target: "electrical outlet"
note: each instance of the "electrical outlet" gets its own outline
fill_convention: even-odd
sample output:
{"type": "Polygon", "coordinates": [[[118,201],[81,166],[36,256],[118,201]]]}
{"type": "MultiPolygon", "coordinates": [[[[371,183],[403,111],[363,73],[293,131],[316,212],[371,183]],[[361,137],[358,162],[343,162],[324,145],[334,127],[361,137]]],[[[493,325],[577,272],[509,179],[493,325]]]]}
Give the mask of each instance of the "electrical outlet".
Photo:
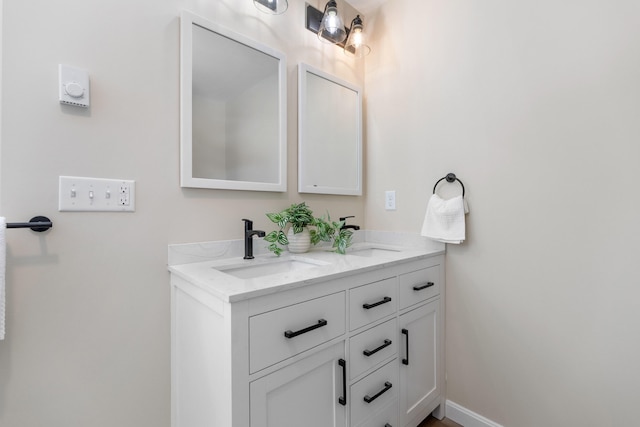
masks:
{"type": "Polygon", "coordinates": [[[389,191],[385,191],[385,209],[388,210],[396,210],[396,192],[393,190],[389,191]]]}
{"type": "Polygon", "coordinates": [[[119,194],[118,205],[121,206],[130,206],[131,202],[130,197],[130,184],[124,182],[120,184],[119,189],[119,194]]]}
{"type": "Polygon", "coordinates": [[[60,176],[59,179],[59,211],[98,211],[131,212],[135,211],[135,181],[129,180],[60,176]]]}

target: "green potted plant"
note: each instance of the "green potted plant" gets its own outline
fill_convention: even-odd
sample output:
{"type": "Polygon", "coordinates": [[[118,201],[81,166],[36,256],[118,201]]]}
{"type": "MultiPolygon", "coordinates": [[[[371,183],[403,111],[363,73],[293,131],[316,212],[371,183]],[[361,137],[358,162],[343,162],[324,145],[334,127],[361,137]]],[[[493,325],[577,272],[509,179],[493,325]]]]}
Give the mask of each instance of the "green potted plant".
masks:
{"type": "Polygon", "coordinates": [[[350,246],[353,233],[351,229],[344,229],[345,221],[339,221],[337,222],[331,221],[330,217],[327,213],[327,220],[323,217],[319,218],[315,218],[315,230],[311,230],[311,243],[315,245],[322,241],[325,242],[332,242],[332,247],[333,251],[342,254],[346,254],[346,249],[350,246]]]}
{"type": "Polygon", "coordinates": [[[315,245],[321,242],[332,242],[332,250],[343,255],[350,245],[353,232],[349,229],[343,229],[344,221],[333,222],[327,213],[327,217],[316,218],[307,204],[303,202],[298,204],[293,204],[279,213],[266,213],[267,217],[274,223],[278,225],[278,229],[267,234],[264,238],[269,244],[268,249],[279,257],[287,244],[290,253],[303,253],[308,251],[311,245],[315,245]],[[283,231],[289,226],[288,232],[283,231]]]}

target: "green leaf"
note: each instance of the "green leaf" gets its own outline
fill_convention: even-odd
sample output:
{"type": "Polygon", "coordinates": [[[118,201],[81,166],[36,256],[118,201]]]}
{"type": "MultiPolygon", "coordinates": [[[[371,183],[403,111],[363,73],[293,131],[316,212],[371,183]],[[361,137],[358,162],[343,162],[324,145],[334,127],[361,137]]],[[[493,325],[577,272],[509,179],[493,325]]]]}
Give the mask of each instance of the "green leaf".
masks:
{"type": "Polygon", "coordinates": [[[282,217],[283,216],[279,213],[267,213],[266,215],[272,222],[277,224],[278,223],[281,221],[282,217]]]}
{"type": "Polygon", "coordinates": [[[276,256],[280,256],[283,250],[278,246],[274,243],[272,243],[272,244],[268,246],[268,249],[273,252],[276,256]]]}
{"type": "Polygon", "coordinates": [[[334,248],[337,253],[341,254],[345,254],[347,248],[351,245],[351,241],[353,233],[350,229],[344,229],[339,231],[335,239],[332,247],[334,248]]]}
{"type": "Polygon", "coordinates": [[[277,231],[273,231],[269,233],[264,237],[265,242],[266,241],[272,243],[277,241],[278,236],[278,232],[277,231]]]}
{"type": "Polygon", "coordinates": [[[281,244],[282,245],[288,245],[289,243],[289,242],[286,235],[283,231],[279,231],[277,234],[277,242],[281,244]]]}

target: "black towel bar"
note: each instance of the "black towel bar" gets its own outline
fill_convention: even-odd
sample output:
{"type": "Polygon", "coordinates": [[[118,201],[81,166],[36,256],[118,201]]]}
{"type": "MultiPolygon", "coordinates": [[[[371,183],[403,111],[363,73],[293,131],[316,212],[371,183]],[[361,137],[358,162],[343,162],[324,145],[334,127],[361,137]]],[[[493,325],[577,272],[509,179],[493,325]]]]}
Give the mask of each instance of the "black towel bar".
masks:
{"type": "Polygon", "coordinates": [[[29,228],[33,231],[39,232],[43,232],[53,227],[53,225],[50,219],[46,217],[42,216],[37,216],[32,218],[31,218],[29,222],[23,223],[6,223],[6,228],[29,228]]]}
{"type": "Polygon", "coordinates": [[[462,196],[464,197],[465,193],[465,189],[464,185],[460,179],[458,179],[454,173],[449,173],[444,177],[443,177],[436,182],[433,189],[433,191],[434,195],[436,191],[436,188],[441,181],[445,180],[450,183],[457,181],[459,182],[462,188],[462,196]]]}

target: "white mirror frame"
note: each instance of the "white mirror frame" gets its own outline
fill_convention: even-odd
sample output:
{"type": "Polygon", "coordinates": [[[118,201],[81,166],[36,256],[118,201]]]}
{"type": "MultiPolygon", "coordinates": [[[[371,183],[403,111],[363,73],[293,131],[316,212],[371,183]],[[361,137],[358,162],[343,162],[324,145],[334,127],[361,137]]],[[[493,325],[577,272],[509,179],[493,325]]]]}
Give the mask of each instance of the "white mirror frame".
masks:
{"type": "Polygon", "coordinates": [[[232,31],[197,15],[187,11],[182,11],[181,15],[180,84],[180,124],[181,128],[180,147],[180,187],[237,190],[287,192],[287,122],[286,118],[287,88],[287,67],[285,54],[232,31]],[[257,182],[202,178],[194,177],[192,159],[193,154],[192,119],[193,106],[192,85],[193,59],[192,54],[194,24],[207,29],[249,47],[262,52],[279,60],[278,79],[279,86],[278,91],[279,96],[278,115],[279,119],[278,174],[277,182],[257,182]]]}
{"type": "MultiPolygon", "coordinates": [[[[298,189],[299,193],[308,193],[362,196],[363,167],[362,120],[362,91],[360,87],[304,63],[300,63],[298,67],[299,72],[298,79],[298,189]],[[354,118],[352,122],[355,137],[345,149],[351,150],[355,159],[355,164],[348,166],[354,168],[355,174],[355,181],[352,185],[344,186],[323,184],[322,182],[310,182],[305,173],[308,163],[319,160],[311,157],[311,149],[308,144],[318,143],[309,130],[311,119],[309,112],[305,110],[306,103],[315,101],[309,99],[308,84],[307,78],[309,74],[313,74],[352,91],[356,93],[354,118]]],[[[340,166],[335,165],[335,160],[340,153],[329,153],[330,158],[321,161],[333,166],[325,168],[327,174],[335,174],[339,172],[340,166]]],[[[322,118],[330,121],[331,117],[322,118]]]]}

